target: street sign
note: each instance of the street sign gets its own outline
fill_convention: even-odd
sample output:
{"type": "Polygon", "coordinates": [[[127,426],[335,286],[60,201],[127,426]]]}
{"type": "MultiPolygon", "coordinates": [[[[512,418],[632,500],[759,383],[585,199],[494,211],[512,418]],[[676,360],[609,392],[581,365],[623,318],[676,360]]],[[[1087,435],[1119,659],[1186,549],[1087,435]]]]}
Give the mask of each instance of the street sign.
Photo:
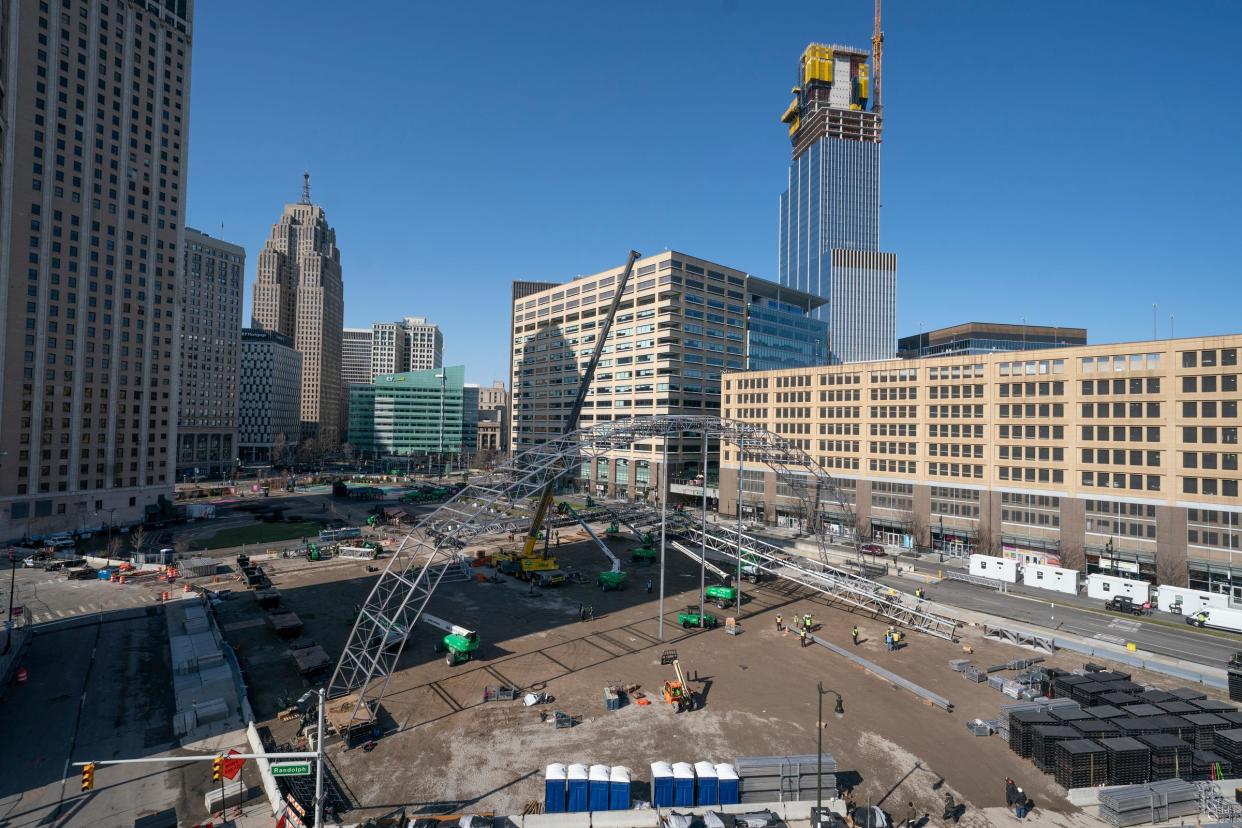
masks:
{"type": "Polygon", "coordinates": [[[230,749],[227,754],[222,763],[222,771],[224,776],[229,780],[233,780],[240,771],[245,763],[245,759],[235,759],[231,758],[240,752],[234,749],[230,749]]]}
{"type": "Polygon", "coordinates": [[[297,776],[305,776],[311,774],[311,766],[310,762],[288,762],[284,763],[274,763],[269,766],[274,777],[297,776]]]}

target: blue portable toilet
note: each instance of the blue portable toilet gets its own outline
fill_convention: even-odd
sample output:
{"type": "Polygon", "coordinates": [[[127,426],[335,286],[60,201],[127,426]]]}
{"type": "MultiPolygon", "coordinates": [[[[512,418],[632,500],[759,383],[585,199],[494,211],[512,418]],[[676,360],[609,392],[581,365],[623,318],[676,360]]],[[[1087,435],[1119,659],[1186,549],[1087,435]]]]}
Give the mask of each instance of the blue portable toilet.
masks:
{"type": "Polygon", "coordinates": [[[717,775],[714,763],[703,761],[695,763],[694,768],[698,781],[697,805],[716,807],[719,803],[718,783],[717,775]]]}
{"type": "Polygon", "coordinates": [[[693,765],[685,762],[678,762],[673,764],[673,805],[679,807],[693,807],[695,803],[695,777],[693,765]]]}
{"type": "Polygon", "coordinates": [[[567,771],[568,812],[586,812],[589,807],[589,779],[587,766],[579,763],[570,764],[567,771]]]}
{"type": "Polygon", "coordinates": [[[589,769],[589,811],[604,811],[609,809],[609,795],[610,767],[600,764],[592,764],[589,769]]]}
{"type": "Polygon", "coordinates": [[[566,811],[567,791],[567,780],[566,765],[559,763],[554,763],[547,766],[545,776],[545,800],[544,807],[545,813],[562,813],[566,811]]]}
{"type": "Polygon", "coordinates": [[[622,766],[613,766],[610,772],[609,795],[609,810],[628,810],[631,806],[631,772],[629,768],[622,766]]]}
{"type": "Polygon", "coordinates": [[[651,763],[652,780],[651,784],[652,800],[654,805],[658,807],[671,807],[674,803],[674,782],[672,766],[668,762],[658,761],[651,763]]]}
{"type": "Polygon", "coordinates": [[[732,765],[723,763],[715,765],[720,805],[738,804],[740,800],[740,787],[738,774],[732,765]]]}

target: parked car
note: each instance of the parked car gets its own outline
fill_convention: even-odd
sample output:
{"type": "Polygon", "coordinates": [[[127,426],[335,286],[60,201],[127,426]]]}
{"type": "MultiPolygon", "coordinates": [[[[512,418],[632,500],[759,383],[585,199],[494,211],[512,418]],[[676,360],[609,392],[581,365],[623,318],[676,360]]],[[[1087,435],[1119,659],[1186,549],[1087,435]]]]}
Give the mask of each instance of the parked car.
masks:
{"type": "Polygon", "coordinates": [[[874,555],[884,555],[886,550],[879,544],[873,543],[862,545],[862,552],[874,555]]]}

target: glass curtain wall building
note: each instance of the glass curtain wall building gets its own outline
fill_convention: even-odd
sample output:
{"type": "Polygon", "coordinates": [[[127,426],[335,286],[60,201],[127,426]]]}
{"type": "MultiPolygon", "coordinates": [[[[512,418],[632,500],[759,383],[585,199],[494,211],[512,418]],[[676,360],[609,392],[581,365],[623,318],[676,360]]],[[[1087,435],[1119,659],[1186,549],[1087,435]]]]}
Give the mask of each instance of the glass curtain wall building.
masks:
{"type": "Polygon", "coordinates": [[[350,385],[349,442],[360,451],[377,455],[400,455],[473,452],[477,439],[478,409],[478,389],[464,387],[464,366],[451,366],[445,368],[377,375],[371,384],[350,385]]]}
{"type": "Polygon", "coordinates": [[[795,97],[784,116],[793,146],[786,191],[781,195],[778,270],[780,284],[823,297],[827,302],[813,313],[829,326],[829,362],[839,362],[892,358],[896,340],[896,256],[879,251],[881,119],[878,112],[867,110],[870,93],[868,52],[846,46],[808,45],[800,62],[795,97]]]}

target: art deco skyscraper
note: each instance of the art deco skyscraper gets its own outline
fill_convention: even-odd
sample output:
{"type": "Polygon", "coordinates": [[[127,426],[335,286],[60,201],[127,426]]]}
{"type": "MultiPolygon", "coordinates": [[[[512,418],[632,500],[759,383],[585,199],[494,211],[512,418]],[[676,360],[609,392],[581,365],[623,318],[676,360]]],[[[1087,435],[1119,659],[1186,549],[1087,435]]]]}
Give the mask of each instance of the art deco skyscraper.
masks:
{"type": "Polygon", "coordinates": [[[868,108],[871,93],[867,51],[844,46],[811,44],[801,56],[794,98],[781,120],[788,124],[793,157],[788,174],[788,188],[780,197],[779,282],[828,300],[814,315],[829,323],[829,357],[832,362],[884,359],[894,356],[896,339],[896,256],[879,250],[881,117],[878,108],[868,108]]]}
{"type": "Polygon", "coordinates": [[[173,493],[179,337],[177,292],[183,252],[193,0],[0,2],[0,254],[0,539],[134,522],[173,493]]]}
{"type": "Polygon", "coordinates": [[[343,316],[343,287],[339,249],[323,208],[312,203],[307,173],[300,202],[287,205],[259,255],[253,295],[253,326],[289,336],[303,357],[301,400],[302,439],[319,439],[323,446],[336,446],[343,438],[343,387],[341,367],[343,316]]]}

